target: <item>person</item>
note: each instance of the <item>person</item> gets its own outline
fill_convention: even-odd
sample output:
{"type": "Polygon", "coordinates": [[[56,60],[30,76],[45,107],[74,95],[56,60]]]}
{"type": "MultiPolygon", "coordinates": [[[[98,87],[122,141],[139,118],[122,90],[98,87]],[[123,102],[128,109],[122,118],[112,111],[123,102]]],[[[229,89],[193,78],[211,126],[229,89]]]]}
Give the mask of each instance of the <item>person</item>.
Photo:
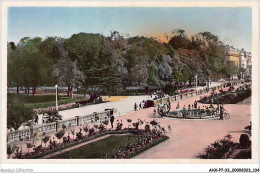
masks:
{"type": "Polygon", "coordinates": [[[138,107],[136,103],[135,103],[134,108],[136,112],[138,108],[138,107]]]}
{"type": "Polygon", "coordinates": [[[156,116],[156,109],[154,107],[154,116],[156,116]]]}
{"type": "Polygon", "coordinates": [[[190,107],[191,107],[189,103],[188,108],[190,111],[190,107]]]}
{"type": "Polygon", "coordinates": [[[38,110],[35,110],[34,114],[34,118],[35,124],[38,124],[38,110]]]}
{"type": "Polygon", "coordinates": [[[223,115],[224,111],[223,113],[224,109],[223,105],[221,105],[220,108],[220,120],[223,120],[223,115]]]}
{"type": "Polygon", "coordinates": [[[183,111],[183,118],[186,118],[186,111],[187,111],[185,106],[184,104],[183,111]]]}
{"type": "Polygon", "coordinates": [[[220,109],[220,107],[218,103],[217,106],[217,111],[216,109],[217,113],[219,113],[220,109]]]}
{"type": "Polygon", "coordinates": [[[139,107],[140,111],[141,110],[142,106],[140,102],[139,107]]]}
{"type": "Polygon", "coordinates": [[[179,109],[180,105],[178,101],[176,108],[177,109],[179,109]]]}
{"type": "Polygon", "coordinates": [[[198,110],[198,116],[201,117],[201,110],[199,105],[198,110]]]}
{"type": "Polygon", "coordinates": [[[197,101],[195,99],[194,106],[195,110],[197,107],[197,101]]]}
{"type": "Polygon", "coordinates": [[[112,130],[113,129],[113,125],[115,117],[114,119],[114,115],[112,115],[110,119],[111,125],[112,130]]]}

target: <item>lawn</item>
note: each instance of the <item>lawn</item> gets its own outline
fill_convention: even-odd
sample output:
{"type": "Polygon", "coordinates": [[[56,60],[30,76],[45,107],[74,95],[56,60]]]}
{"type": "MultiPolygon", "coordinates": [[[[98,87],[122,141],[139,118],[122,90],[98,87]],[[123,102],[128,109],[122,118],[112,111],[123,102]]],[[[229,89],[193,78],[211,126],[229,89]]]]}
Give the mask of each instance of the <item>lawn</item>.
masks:
{"type": "Polygon", "coordinates": [[[112,158],[114,154],[115,154],[117,150],[121,150],[125,148],[125,146],[129,144],[129,142],[131,143],[135,143],[138,139],[143,137],[139,135],[125,135],[123,136],[111,136],[109,137],[93,143],[80,147],[71,151],[66,152],[59,155],[57,155],[49,159],[97,159],[106,158],[106,153],[109,158],[112,158]]]}
{"type": "MultiPolygon", "coordinates": [[[[24,95],[8,94],[8,98],[12,97],[17,99],[21,102],[24,102],[26,106],[32,108],[32,109],[39,108],[45,108],[53,106],[55,106],[56,95],[40,95],[30,96],[24,95]]],[[[58,96],[58,104],[60,105],[70,103],[87,100],[85,97],[79,98],[70,99],[70,97],[66,96],[58,96]]]]}

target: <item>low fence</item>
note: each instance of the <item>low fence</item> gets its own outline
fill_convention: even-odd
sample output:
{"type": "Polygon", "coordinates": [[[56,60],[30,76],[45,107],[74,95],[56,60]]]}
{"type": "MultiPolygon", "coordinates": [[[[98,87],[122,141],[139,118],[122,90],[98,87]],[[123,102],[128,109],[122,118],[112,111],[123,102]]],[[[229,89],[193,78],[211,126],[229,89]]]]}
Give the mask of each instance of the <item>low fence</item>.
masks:
{"type": "MultiPolygon", "coordinates": [[[[180,100],[194,96],[199,95],[206,93],[207,93],[207,92],[206,88],[203,88],[203,89],[191,91],[179,94],[165,98],[161,98],[159,99],[153,100],[153,104],[150,105],[154,105],[152,106],[156,107],[161,104],[164,103],[166,103],[169,99],[171,102],[175,101],[180,100]]],[[[212,92],[216,90],[220,90],[226,87],[224,84],[220,84],[220,85],[212,87],[208,89],[208,92],[212,92]]],[[[239,84],[241,82],[231,82],[231,86],[234,86],[239,84]]],[[[149,101],[151,101],[150,99],[149,101]]]]}
{"type": "MultiPolygon", "coordinates": [[[[64,120],[60,120],[55,122],[49,123],[42,125],[38,126],[34,126],[28,127],[29,128],[23,130],[19,130],[12,132],[7,133],[7,138],[8,142],[7,143],[9,144],[15,141],[19,141],[26,140],[30,139],[34,137],[44,136],[44,135],[57,132],[65,128],[69,128],[79,126],[83,126],[89,124],[93,124],[102,122],[109,119],[112,114],[111,115],[111,110],[105,110],[107,111],[99,112],[94,112],[94,113],[82,116],[76,116],[72,118],[64,120]]],[[[115,117],[118,113],[117,109],[113,109],[113,114],[115,117]]]]}

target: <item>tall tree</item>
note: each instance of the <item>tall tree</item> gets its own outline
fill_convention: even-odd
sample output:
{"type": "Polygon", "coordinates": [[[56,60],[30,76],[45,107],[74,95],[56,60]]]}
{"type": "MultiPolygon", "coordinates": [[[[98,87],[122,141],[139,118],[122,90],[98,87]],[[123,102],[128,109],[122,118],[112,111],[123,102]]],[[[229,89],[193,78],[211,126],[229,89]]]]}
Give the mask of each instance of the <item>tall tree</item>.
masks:
{"type": "Polygon", "coordinates": [[[149,66],[148,73],[148,78],[149,84],[158,86],[160,85],[160,81],[158,75],[158,68],[153,64],[149,66]]]}
{"type": "Polygon", "coordinates": [[[69,56],[73,61],[77,60],[79,69],[83,72],[88,69],[99,66],[99,57],[101,49],[101,35],[97,34],[78,33],[80,34],[73,34],[69,39],[65,40],[64,44],[64,48],[68,51],[69,55],[69,56]]]}

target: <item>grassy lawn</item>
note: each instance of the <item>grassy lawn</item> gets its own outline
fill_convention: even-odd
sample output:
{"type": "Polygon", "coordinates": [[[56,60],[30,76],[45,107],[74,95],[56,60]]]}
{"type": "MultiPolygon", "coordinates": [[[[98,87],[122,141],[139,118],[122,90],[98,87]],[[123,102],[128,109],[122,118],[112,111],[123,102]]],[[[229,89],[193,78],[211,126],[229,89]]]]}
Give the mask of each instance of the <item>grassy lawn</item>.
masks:
{"type": "MultiPolygon", "coordinates": [[[[40,95],[30,96],[24,95],[8,94],[8,98],[13,97],[19,100],[20,101],[25,103],[25,105],[29,107],[34,109],[35,108],[45,108],[53,106],[55,106],[56,95],[40,95]]],[[[86,100],[86,98],[82,97],[83,98],[78,98],[70,99],[70,97],[61,95],[63,96],[58,96],[58,103],[59,105],[63,104],[72,103],[74,102],[86,100]]]]}
{"type": "Polygon", "coordinates": [[[118,149],[119,150],[124,149],[127,144],[129,144],[129,142],[133,143],[138,140],[138,138],[142,137],[143,136],[133,135],[127,135],[123,136],[111,136],[102,140],[83,146],[78,148],[71,151],[66,152],[59,155],[57,155],[49,159],[96,159],[105,158],[106,154],[110,157],[114,155],[118,149]]]}

